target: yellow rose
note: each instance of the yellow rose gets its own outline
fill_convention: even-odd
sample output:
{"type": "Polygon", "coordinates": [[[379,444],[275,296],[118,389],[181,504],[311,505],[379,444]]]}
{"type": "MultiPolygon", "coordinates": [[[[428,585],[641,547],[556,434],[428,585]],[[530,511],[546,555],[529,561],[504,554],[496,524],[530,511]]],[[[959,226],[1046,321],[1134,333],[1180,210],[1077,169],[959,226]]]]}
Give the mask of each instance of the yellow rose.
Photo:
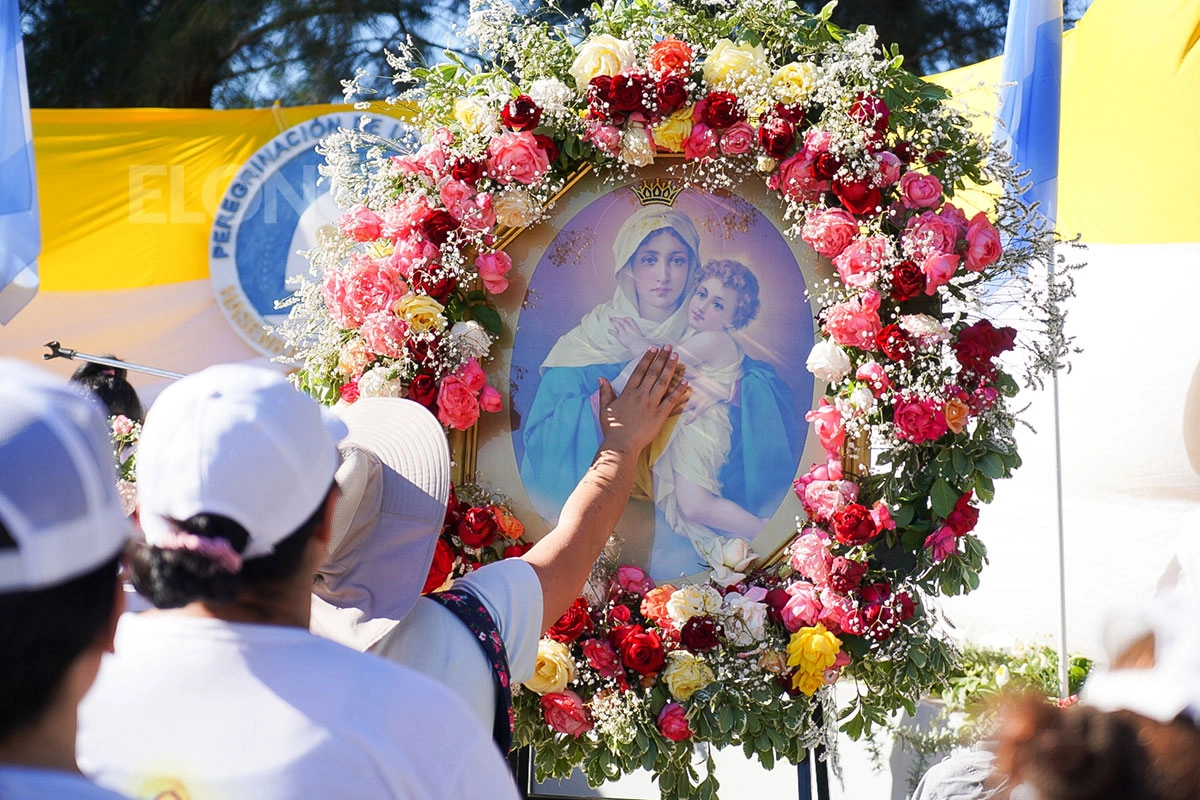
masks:
{"type": "Polygon", "coordinates": [[[528,192],[522,189],[510,187],[500,194],[493,196],[493,208],[495,212],[498,225],[506,227],[528,227],[536,218],[534,203],[528,192]]]}
{"type": "Polygon", "coordinates": [[[410,292],[396,302],[393,309],[396,314],[405,320],[414,333],[421,333],[433,330],[441,330],[445,328],[447,323],[442,314],[444,307],[434,299],[426,295],[415,294],[410,292]]]}
{"type": "Polygon", "coordinates": [[[539,643],[534,675],[523,684],[528,688],[540,695],[561,692],[576,678],[576,666],[568,647],[558,641],[543,638],[539,643]]]}
{"type": "Polygon", "coordinates": [[[677,700],[686,701],[697,691],[705,687],[715,679],[715,675],[701,657],[685,651],[675,651],[669,654],[670,662],[662,673],[662,677],[670,692],[677,700]]]}
{"type": "Polygon", "coordinates": [[[669,152],[683,152],[684,144],[690,135],[694,124],[692,106],[688,106],[677,111],[652,128],[655,143],[669,152]]]}
{"type": "Polygon", "coordinates": [[[779,101],[785,104],[792,104],[801,102],[811,94],[815,84],[815,67],[809,62],[792,62],[781,67],[774,75],[772,79],[772,86],[779,101]]]}
{"type": "Polygon", "coordinates": [[[762,46],[746,44],[738,45],[727,39],[721,39],[707,56],[703,66],[703,77],[710,89],[736,91],[748,80],[765,79],[769,73],[769,69],[762,46]]]}
{"type": "Polygon", "coordinates": [[[470,134],[483,134],[497,129],[499,122],[499,114],[480,97],[466,97],[456,100],[454,108],[454,117],[466,132],[470,134]]]}
{"type": "Polygon", "coordinates": [[[586,90],[591,80],[599,75],[612,76],[632,67],[636,56],[634,45],[630,41],[620,40],[608,34],[600,34],[586,41],[580,46],[576,57],[569,70],[578,87],[582,91],[586,90]]]}
{"type": "Polygon", "coordinates": [[[958,398],[951,398],[946,401],[944,409],[945,418],[948,426],[951,431],[956,434],[962,432],[968,422],[969,406],[958,398]]]}
{"type": "Polygon", "coordinates": [[[811,695],[824,685],[824,675],[826,670],[833,666],[840,651],[841,641],[819,623],[814,626],[801,628],[792,634],[787,647],[788,665],[799,668],[793,678],[793,686],[806,694],[811,695]]]}

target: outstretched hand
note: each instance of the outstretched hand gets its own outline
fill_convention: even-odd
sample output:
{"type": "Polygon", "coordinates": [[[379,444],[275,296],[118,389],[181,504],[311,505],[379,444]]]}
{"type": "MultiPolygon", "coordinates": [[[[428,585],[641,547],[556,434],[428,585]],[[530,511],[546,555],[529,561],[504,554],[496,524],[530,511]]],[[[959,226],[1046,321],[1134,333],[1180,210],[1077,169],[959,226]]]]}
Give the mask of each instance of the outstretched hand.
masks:
{"type": "Polygon", "coordinates": [[[683,379],[684,367],[679,361],[677,353],[668,345],[661,348],[650,347],[642,356],[621,393],[617,394],[607,379],[601,378],[599,388],[599,418],[605,446],[639,452],[649,444],[662,428],[669,416],[680,411],[687,402],[691,390],[687,381],[683,379]]]}

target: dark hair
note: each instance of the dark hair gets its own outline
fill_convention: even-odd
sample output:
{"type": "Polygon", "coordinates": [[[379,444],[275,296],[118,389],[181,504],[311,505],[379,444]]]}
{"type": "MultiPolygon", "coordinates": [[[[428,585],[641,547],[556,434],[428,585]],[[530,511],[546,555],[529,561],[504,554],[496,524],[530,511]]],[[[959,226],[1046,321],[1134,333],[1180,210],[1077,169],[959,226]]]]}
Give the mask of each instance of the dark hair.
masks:
{"type": "MultiPolygon", "coordinates": [[[[301,565],[305,548],[320,521],[329,496],[328,492],[312,515],[294,531],[275,545],[272,554],[245,560],[239,572],[231,573],[218,566],[212,559],[193,551],[177,549],[165,549],[140,543],[131,544],[128,552],[131,578],[135,588],[157,608],[176,608],[198,601],[220,604],[233,602],[243,590],[290,578],[301,565]]],[[[250,535],[239,523],[227,517],[213,514],[201,514],[175,523],[182,531],[211,539],[224,539],[240,554],[249,544],[250,535]]]]}
{"type": "MultiPolygon", "coordinates": [[[[135,389],[126,379],[127,371],[121,368],[88,362],[77,369],[70,379],[72,383],[85,387],[103,403],[109,416],[122,415],[134,421],[143,421],[144,415],[140,400],[135,389]]],[[[110,354],[107,358],[116,358],[110,354]]]]}
{"type": "Polygon", "coordinates": [[[759,285],[757,279],[751,270],[741,263],[733,260],[713,260],[706,263],[700,268],[697,278],[697,285],[710,277],[718,278],[724,287],[734,290],[738,295],[731,322],[733,329],[741,329],[756,317],[759,309],[759,285]]]}
{"type": "MultiPolygon", "coordinates": [[[[0,593],[0,641],[4,641],[5,655],[0,660],[0,740],[6,739],[25,726],[38,720],[54,699],[70,666],[106,631],[113,615],[118,575],[119,553],[98,567],[83,574],[47,588],[0,593]]],[[[12,540],[0,522],[0,538],[12,540]]]]}
{"type": "Polygon", "coordinates": [[[1146,753],[1139,741],[1137,729],[1126,714],[1108,713],[1081,704],[1061,710],[1042,698],[1029,696],[1018,699],[1005,708],[998,737],[997,766],[1015,783],[1024,782],[1032,785],[1043,800],[1159,800],[1150,788],[1149,765],[1146,753]]]}

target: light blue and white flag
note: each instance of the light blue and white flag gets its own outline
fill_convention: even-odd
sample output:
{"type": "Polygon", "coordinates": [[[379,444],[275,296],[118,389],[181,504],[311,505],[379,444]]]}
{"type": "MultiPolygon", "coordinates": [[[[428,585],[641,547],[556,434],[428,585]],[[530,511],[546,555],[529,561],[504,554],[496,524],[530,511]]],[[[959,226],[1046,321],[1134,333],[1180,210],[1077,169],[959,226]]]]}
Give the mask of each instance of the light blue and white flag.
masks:
{"type": "Polygon", "coordinates": [[[1022,195],[1025,202],[1038,202],[1040,212],[1052,225],[1056,220],[1062,60],[1062,0],[1011,0],[1006,36],[1001,80],[1005,87],[1001,90],[996,138],[1007,146],[1020,171],[1030,171],[1025,180],[1033,185],[1022,195]]]}
{"type": "Polygon", "coordinates": [[[0,0],[0,324],[7,324],[36,294],[39,283],[36,260],[40,252],[41,243],[31,125],[17,0],[0,0]]]}

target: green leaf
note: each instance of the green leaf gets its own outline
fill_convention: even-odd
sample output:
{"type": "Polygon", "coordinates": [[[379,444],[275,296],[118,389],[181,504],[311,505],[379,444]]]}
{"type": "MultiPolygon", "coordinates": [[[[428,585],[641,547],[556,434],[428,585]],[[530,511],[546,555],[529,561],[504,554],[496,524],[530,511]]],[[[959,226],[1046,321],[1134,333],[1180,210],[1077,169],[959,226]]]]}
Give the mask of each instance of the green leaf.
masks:
{"type": "Polygon", "coordinates": [[[948,517],[953,510],[960,493],[944,479],[939,478],[932,486],[930,492],[930,497],[933,511],[938,516],[944,519],[948,517]]]}
{"type": "Polygon", "coordinates": [[[971,465],[965,453],[962,449],[956,448],[951,451],[952,461],[954,471],[958,477],[965,477],[971,470],[971,465]]]}
{"type": "Polygon", "coordinates": [[[981,474],[977,476],[975,487],[976,494],[980,501],[984,503],[990,503],[994,498],[994,484],[991,478],[981,474]]]}
{"type": "Polygon", "coordinates": [[[1004,477],[1005,471],[1005,466],[1001,456],[994,452],[990,452],[978,462],[978,468],[983,475],[991,479],[998,479],[1004,477]]]}
{"type": "Polygon", "coordinates": [[[483,304],[478,304],[472,307],[472,314],[475,320],[479,322],[487,332],[495,336],[500,336],[503,330],[503,326],[501,318],[498,312],[490,306],[483,304]]]}

